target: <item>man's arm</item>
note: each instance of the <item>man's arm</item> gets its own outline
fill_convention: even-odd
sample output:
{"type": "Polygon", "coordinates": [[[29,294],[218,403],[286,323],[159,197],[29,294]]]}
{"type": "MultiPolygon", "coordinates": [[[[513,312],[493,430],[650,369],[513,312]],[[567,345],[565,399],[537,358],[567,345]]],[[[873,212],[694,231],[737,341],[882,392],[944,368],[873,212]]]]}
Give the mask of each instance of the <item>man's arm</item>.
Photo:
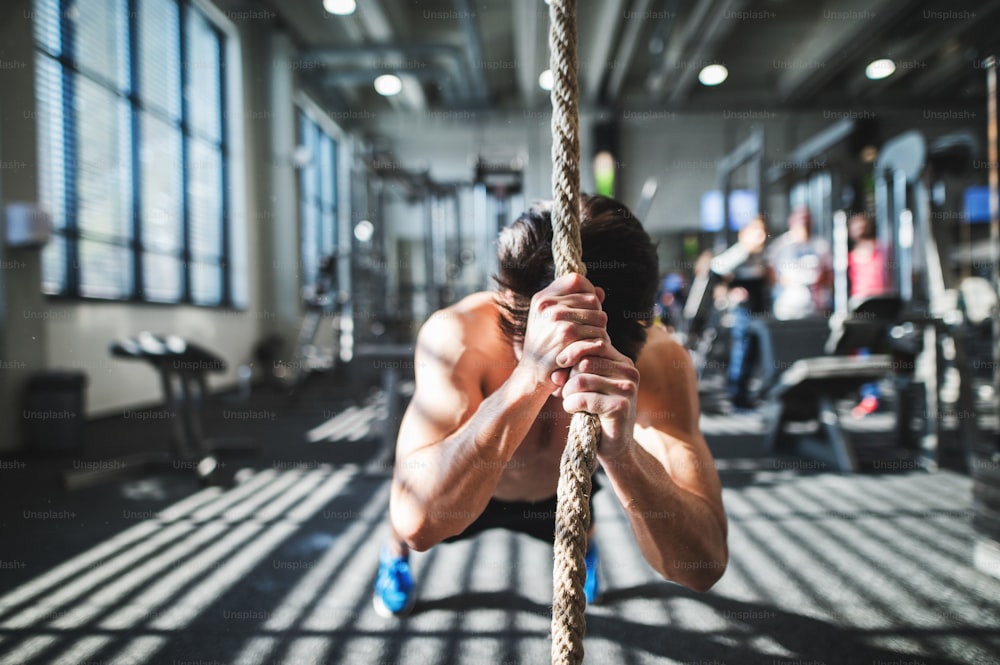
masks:
{"type": "Polygon", "coordinates": [[[711,259],[710,266],[710,270],[717,275],[724,278],[731,278],[736,269],[749,259],[750,253],[742,243],[737,243],[711,259]]]}
{"type": "MultiPolygon", "coordinates": [[[[727,524],[721,497],[721,486],[714,463],[698,427],[699,410],[694,370],[687,352],[663,331],[654,328],[639,359],[638,373],[629,360],[615,351],[599,350],[577,366],[563,391],[566,410],[586,410],[601,416],[603,431],[598,457],[627,515],[643,556],[664,577],[699,591],[708,590],[723,574],[728,563],[727,524]]],[[[576,352],[585,353],[583,344],[577,344],[576,352]]],[[[567,361],[577,357],[571,352],[567,361]]]]}
{"type": "Polygon", "coordinates": [[[526,434],[547,396],[542,390],[532,391],[522,372],[515,371],[499,390],[484,399],[482,384],[485,368],[497,361],[468,346],[468,322],[461,319],[472,315],[438,312],[425,323],[418,336],[415,357],[416,389],[400,426],[390,504],[390,518],[397,533],[413,549],[424,550],[446,538],[460,533],[481,514],[492,495],[506,464],[526,434]]]}
{"type": "Polygon", "coordinates": [[[499,350],[513,363],[512,350],[482,343],[497,330],[496,312],[485,308],[464,313],[454,308],[435,314],[420,330],[415,357],[416,390],[400,427],[389,514],[395,531],[415,550],[424,550],[452,535],[458,535],[481,514],[493,494],[507,463],[511,460],[549,396],[559,388],[569,370],[558,367],[555,356],[570,343],[606,334],[607,315],[601,310],[599,292],[578,274],[559,278],[532,298],[521,356],[508,379],[495,392],[484,398],[485,367],[495,366],[499,350]]]}

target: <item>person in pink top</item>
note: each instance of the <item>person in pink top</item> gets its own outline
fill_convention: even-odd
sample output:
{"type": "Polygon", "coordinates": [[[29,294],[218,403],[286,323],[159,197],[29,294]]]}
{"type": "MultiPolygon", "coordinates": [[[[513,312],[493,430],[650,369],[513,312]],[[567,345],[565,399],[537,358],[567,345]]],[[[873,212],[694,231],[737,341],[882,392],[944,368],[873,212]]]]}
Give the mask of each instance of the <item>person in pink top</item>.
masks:
{"type": "Polygon", "coordinates": [[[850,284],[850,295],[852,299],[880,295],[887,292],[886,253],[876,239],[874,221],[864,213],[857,213],[850,218],[848,224],[849,237],[854,242],[848,256],[848,277],[850,284]]]}
{"type": "MultiPolygon", "coordinates": [[[[853,245],[848,255],[848,276],[850,287],[849,292],[853,304],[861,299],[882,294],[888,291],[887,266],[886,252],[876,239],[874,220],[865,213],[857,213],[848,220],[848,232],[853,245]]],[[[878,384],[873,382],[863,385],[860,390],[861,402],[852,409],[852,415],[857,418],[863,417],[873,412],[878,408],[879,400],[878,384]]],[[[861,354],[867,353],[867,349],[860,349],[861,354]]]]}

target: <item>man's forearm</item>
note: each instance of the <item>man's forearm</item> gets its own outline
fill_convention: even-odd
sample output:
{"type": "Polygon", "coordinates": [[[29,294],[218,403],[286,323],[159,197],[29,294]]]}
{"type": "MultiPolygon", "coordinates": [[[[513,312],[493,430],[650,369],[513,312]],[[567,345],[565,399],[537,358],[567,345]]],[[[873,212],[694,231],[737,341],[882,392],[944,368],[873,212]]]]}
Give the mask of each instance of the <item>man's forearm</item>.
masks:
{"type": "Polygon", "coordinates": [[[686,490],[675,482],[657,459],[641,446],[636,443],[614,458],[600,460],[625,511],[644,557],[664,577],[699,591],[707,590],[720,578],[726,568],[728,557],[724,519],[706,498],[686,490]]]}
{"type": "Polygon", "coordinates": [[[396,461],[390,509],[392,522],[397,531],[414,549],[423,550],[450,536],[459,534],[480,515],[492,496],[507,464],[525,437],[548,394],[516,370],[503,385],[480,404],[473,415],[457,430],[443,440],[413,451],[396,461]]]}

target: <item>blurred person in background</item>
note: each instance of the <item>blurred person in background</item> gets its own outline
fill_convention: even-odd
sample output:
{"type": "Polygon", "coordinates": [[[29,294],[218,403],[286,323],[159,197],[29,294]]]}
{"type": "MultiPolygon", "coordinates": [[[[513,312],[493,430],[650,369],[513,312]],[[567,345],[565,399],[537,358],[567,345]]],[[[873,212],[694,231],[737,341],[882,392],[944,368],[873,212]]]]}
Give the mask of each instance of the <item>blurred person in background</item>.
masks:
{"type": "MultiPolygon", "coordinates": [[[[887,267],[886,251],[877,241],[874,220],[865,213],[857,213],[848,220],[848,230],[849,238],[853,245],[848,254],[848,269],[849,291],[852,309],[864,298],[881,295],[888,291],[887,267]]],[[[880,395],[877,381],[862,386],[860,390],[861,401],[852,410],[852,417],[859,418],[871,414],[878,408],[880,395]]],[[[862,348],[857,352],[863,356],[868,354],[868,349],[862,348]]]]}
{"type": "Polygon", "coordinates": [[[729,362],[727,376],[729,398],[734,408],[751,408],[752,404],[748,389],[750,371],[754,358],[754,349],[751,337],[746,333],[753,316],[765,316],[769,311],[769,281],[767,261],[764,250],[768,235],[764,218],[758,214],[739,231],[737,243],[711,260],[711,271],[723,278],[728,284],[728,308],[733,316],[729,362]]]}
{"type": "Polygon", "coordinates": [[[829,314],[833,278],[830,246],[825,240],[811,236],[812,221],[808,208],[798,207],[792,211],[788,219],[788,231],[774,240],[766,253],[771,276],[774,317],[780,320],[793,320],[829,314]]]}

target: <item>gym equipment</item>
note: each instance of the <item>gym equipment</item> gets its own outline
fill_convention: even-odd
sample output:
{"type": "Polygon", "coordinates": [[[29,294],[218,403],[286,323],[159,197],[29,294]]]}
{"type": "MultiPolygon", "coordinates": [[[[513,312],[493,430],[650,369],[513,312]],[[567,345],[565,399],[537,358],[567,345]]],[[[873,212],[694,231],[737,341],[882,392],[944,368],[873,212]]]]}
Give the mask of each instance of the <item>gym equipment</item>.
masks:
{"type": "Polygon", "coordinates": [[[880,244],[891,252],[888,257],[890,265],[896,268],[893,280],[903,301],[909,303],[913,298],[913,247],[914,237],[913,212],[908,206],[908,185],[923,190],[923,186],[919,179],[924,167],[927,153],[924,139],[919,132],[911,131],[900,135],[886,143],[880,152],[875,166],[876,188],[876,219],[880,244]]]}
{"type": "MultiPolygon", "coordinates": [[[[749,137],[717,162],[716,177],[722,201],[722,225],[715,237],[712,250],[717,256],[734,243],[733,231],[730,227],[730,196],[734,172],[743,167],[747,167],[750,190],[757,196],[757,211],[761,211],[763,203],[762,163],[765,143],[764,132],[761,127],[754,127],[749,137]]],[[[715,311],[712,295],[721,277],[710,271],[694,275],[682,313],[682,320],[679,332],[684,339],[685,345],[691,350],[699,380],[719,336],[718,321],[712,321],[715,311]]]]}
{"type": "MultiPolygon", "coordinates": [[[[577,412],[572,417],[566,446],[561,459],[558,486],[554,551],[552,637],[552,663],[580,663],[583,659],[583,638],[586,629],[584,592],[586,539],[590,523],[591,478],[596,466],[596,454],[602,428],[595,414],[577,412]]],[[[579,163],[580,159],[576,41],[576,0],[552,0],[550,4],[550,69],[554,75],[551,96],[553,111],[552,122],[553,200],[551,216],[553,231],[552,248],[556,277],[571,273],[586,274],[586,267],[582,260],[579,213],[580,189],[579,163]]]]}
{"type": "Polygon", "coordinates": [[[337,255],[329,255],[322,258],[317,269],[317,278],[313,285],[306,287],[304,301],[304,313],[291,363],[286,365],[280,364],[275,369],[294,395],[310,377],[316,373],[328,371],[335,366],[338,355],[340,331],[339,316],[343,302],[337,290],[337,255]],[[324,350],[316,343],[321,324],[326,320],[333,321],[332,350],[324,350]]]}
{"type": "Polygon", "coordinates": [[[762,164],[765,142],[763,129],[757,125],[746,140],[718,161],[716,169],[717,173],[718,188],[722,193],[723,213],[722,217],[723,223],[715,241],[715,253],[719,253],[736,242],[729,224],[730,212],[730,194],[733,176],[737,169],[746,166],[749,170],[748,178],[751,190],[757,195],[758,213],[762,204],[760,196],[763,190],[762,181],[762,164]]]}
{"type": "Polygon", "coordinates": [[[460,191],[464,185],[460,183],[435,183],[428,178],[427,191],[424,198],[424,240],[426,279],[429,308],[432,312],[448,306],[458,300],[455,285],[463,265],[460,255],[461,241],[461,214],[460,191]]]}
{"type": "Polygon", "coordinates": [[[658,188],[658,183],[655,178],[651,177],[645,181],[641,190],[640,197],[634,209],[635,217],[640,220],[645,220],[650,209],[658,188]]]}
{"type": "Polygon", "coordinates": [[[780,377],[777,384],[767,392],[765,449],[775,450],[783,426],[791,421],[819,421],[824,433],[826,445],[816,446],[811,438],[801,437],[798,441],[798,455],[825,461],[844,474],[858,470],[857,461],[846,433],[842,428],[835,404],[835,399],[856,390],[865,384],[885,376],[892,368],[891,356],[887,355],[872,355],[864,357],[817,357],[796,361],[780,377]]]}
{"type": "Polygon", "coordinates": [[[383,334],[394,340],[411,337],[413,320],[451,304],[463,295],[468,284],[462,273],[473,258],[462,240],[463,197],[472,184],[467,181],[435,181],[427,168],[407,169],[386,149],[372,148],[356,157],[356,178],[366,184],[356,186],[352,201],[352,210],[364,219],[364,234],[355,233],[350,259],[352,292],[351,306],[345,313],[350,312],[354,344],[383,343],[383,334]],[[421,219],[423,234],[422,261],[415,260],[408,245],[392,241],[390,203],[400,201],[414,209],[414,217],[421,219]],[[421,278],[415,273],[422,262],[421,278]]]}
{"type": "MultiPolygon", "coordinates": [[[[1000,425],[994,422],[994,432],[990,442],[977,451],[973,459],[974,509],[973,525],[978,533],[974,551],[974,563],[977,569],[1000,577],[1000,494],[1000,445],[998,439],[1000,425]]],[[[984,63],[987,70],[988,153],[989,167],[990,248],[992,261],[991,279],[991,297],[996,298],[1000,285],[1000,170],[998,146],[997,85],[996,77],[997,59],[991,55],[984,63]]],[[[1000,312],[995,300],[991,299],[991,348],[993,400],[1000,392],[1000,312]]]]}
{"type": "Polygon", "coordinates": [[[876,353],[886,350],[886,332],[898,313],[901,304],[897,296],[873,297],[858,304],[850,316],[832,332],[826,319],[753,321],[748,331],[756,340],[760,362],[764,397],[765,448],[772,451],[781,447],[787,439],[799,455],[824,461],[842,473],[852,473],[859,467],[849,438],[841,426],[835,402],[869,382],[887,377],[898,364],[890,353],[876,353]],[[823,433],[823,442],[818,444],[809,436],[786,435],[784,429],[790,422],[818,421],[823,433]],[[829,356],[824,353],[843,354],[862,346],[877,352],[863,357],[829,356]]]}
{"type": "Polygon", "coordinates": [[[856,133],[863,130],[863,125],[850,118],[845,118],[814,134],[790,151],[785,159],[770,166],[766,174],[767,186],[773,186],[786,178],[788,183],[789,204],[792,209],[804,204],[809,209],[812,217],[811,236],[829,239],[833,236],[830,222],[837,209],[850,206],[855,193],[843,180],[840,170],[846,170],[855,163],[854,155],[849,151],[845,151],[845,146],[856,133]]]}
{"type": "Polygon", "coordinates": [[[67,489],[78,489],[149,471],[191,468],[205,483],[221,482],[221,466],[219,457],[224,453],[237,454],[254,454],[259,448],[245,439],[205,439],[200,420],[200,410],[207,391],[207,375],[211,372],[222,372],[227,369],[224,359],[201,346],[174,335],[163,335],[143,332],[134,337],[115,342],[110,347],[111,355],[122,359],[148,362],[158,372],[165,404],[173,430],[169,451],[156,451],[127,456],[101,464],[99,469],[70,471],[63,476],[67,489]]]}
{"type": "Polygon", "coordinates": [[[479,287],[484,290],[490,289],[491,275],[498,273],[497,256],[495,243],[500,231],[513,221],[514,212],[524,210],[523,195],[523,164],[520,159],[487,161],[480,157],[475,168],[473,195],[473,212],[478,235],[476,242],[485,260],[475,262],[481,267],[478,278],[479,287]]]}
{"type": "Polygon", "coordinates": [[[920,341],[920,349],[906,372],[899,374],[899,435],[904,446],[916,445],[921,450],[920,465],[931,470],[945,464],[968,468],[977,432],[976,418],[966,415],[977,411],[975,394],[978,390],[967,346],[979,332],[960,310],[961,289],[948,288],[938,249],[938,238],[947,224],[932,223],[932,219],[952,219],[940,206],[947,200],[943,193],[932,194],[928,183],[936,182],[935,189],[943,189],[943,177],[967,169],[977,151],[967,132],[961,131],[940,137],[928,146],[919,132],[907,132],[887,142],[876,163],[876,224],[880,241],[889,251],[890,265],[896,267],[892,276],[905,307],[900,321],[909,324],[920,341]],[[916,432],[910,422],[919,422],[922,432],[916,432]]]}

